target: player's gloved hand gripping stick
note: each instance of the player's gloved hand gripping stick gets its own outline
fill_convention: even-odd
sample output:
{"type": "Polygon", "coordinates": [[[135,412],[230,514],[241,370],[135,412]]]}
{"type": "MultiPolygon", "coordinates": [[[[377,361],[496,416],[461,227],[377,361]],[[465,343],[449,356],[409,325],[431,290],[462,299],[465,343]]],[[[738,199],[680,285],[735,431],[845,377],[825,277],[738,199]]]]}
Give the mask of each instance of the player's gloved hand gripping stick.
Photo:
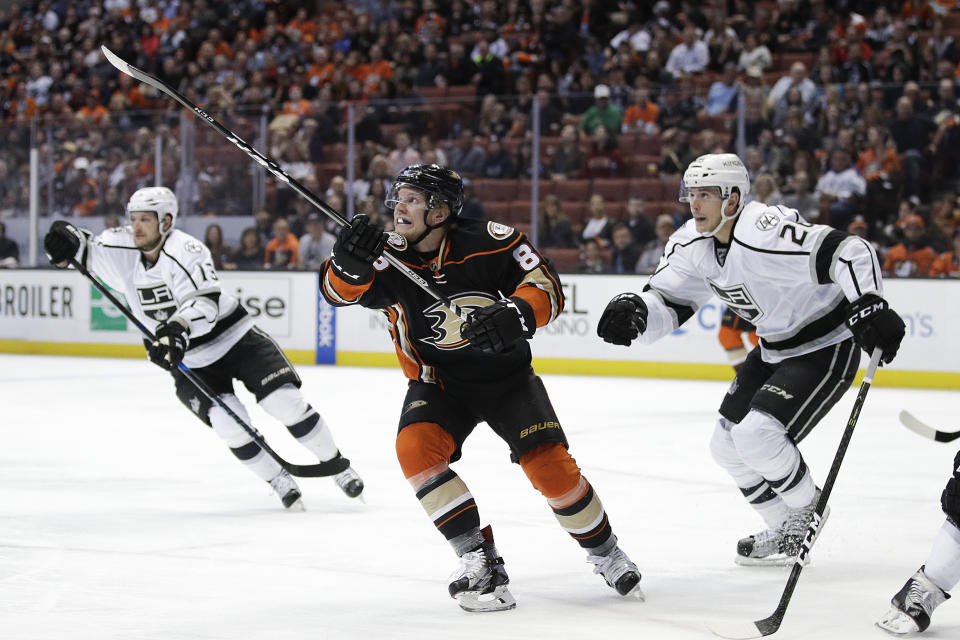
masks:
{"type": "MultiPolygon", "coordinates": [[[[328,461],[310,465],[301,465],[288,462],[277,454],[266,442],[263,436],[252,426],[248,424],[225,403],[188,367],[173,354],[173,358],[167,359],[164,368],[177,368],[183,373],[185,377],[213,402],[220,407],[243,428],[254,441],[283,468],[293,475],[300,477],[319,477],[335,475],[347,469],[350,464],[348,458],[340,457],[328,461]],[[171,365],[173,359],[177,360],[175,367],[171,365]]],[[[136,326],[153,345],[163,345],[156,336],[131,313],[129,309],[114,296],[112,292],[108,289],[81,264],[71,257],[68,262],[82,274],[136,326]]],[[[166,356],[171,356],[169,348],[163,351],[166,356]]],[[[175,344],[177,340],[173,339],[167,344],[175,344]]]]}

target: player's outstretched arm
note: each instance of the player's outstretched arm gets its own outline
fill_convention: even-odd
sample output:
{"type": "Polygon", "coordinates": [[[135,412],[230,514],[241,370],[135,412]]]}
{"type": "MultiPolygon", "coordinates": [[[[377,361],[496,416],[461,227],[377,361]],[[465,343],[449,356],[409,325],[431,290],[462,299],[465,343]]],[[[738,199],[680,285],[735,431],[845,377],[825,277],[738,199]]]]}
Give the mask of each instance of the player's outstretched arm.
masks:
{"type": "Polygon", "coordinates": [[[44,249],[51,263],[60,268],[67,268],[71,259],[81,261],[86,249],[88,233],[63,220],[55,220],[44,239],[44,249]]]}

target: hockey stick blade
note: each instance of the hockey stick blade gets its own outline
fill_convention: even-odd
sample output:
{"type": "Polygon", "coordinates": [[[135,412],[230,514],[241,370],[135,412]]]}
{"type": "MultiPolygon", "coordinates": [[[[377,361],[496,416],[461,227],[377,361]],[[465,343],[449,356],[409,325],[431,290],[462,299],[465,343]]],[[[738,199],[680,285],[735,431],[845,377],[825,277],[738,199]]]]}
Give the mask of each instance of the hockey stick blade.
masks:
{"type": "Polygon", "coordinates": [[[825,481],[811,521],[808,527],[799,551],[776,608],[772,614],[766,618],[752,622],[724,622],[710,623],[706,626],[716,635],[727,638],[736,639],[758,638],[774,634],[779,630],[804,566],[804,562],[818,536],[818,532],[823,522],[823,515],[862,409],[880,361],[881,350],[877,347],[872,354],[829,472],[825,481]]]}
{"type": "MultiPolygon", "coordinates": [[[[101,51],[109,63],[123,73],[162,92],[201,118],[229,141],[268,171],[277,179],[283,182],[341,227],[351,226],[349,222],[335,210],[282,169],[276,161],[266,156],[251,146],[194,103],[161,80],[128,63],[101,44],[101,51]]],[[[465,320],[467,315],[458,305],[410,268],[390,251],[384,251],[381,256],[395,268],[429,295],[452,311],[457,316],[465,320]]]]}
{"type": "Polygon", "coordinates": [[[902,410],[899,415],[900,422],[906,427],[912,431],[926,438],[934,440],[938,442],[950,442],[960,438],[960,431],[949,432],[938,430],[921,421],[908,411],[902,410]]]}
{"type": "MultiPolygon", "coordinates": [[[[260,432],[241,418],[188,367],[181,362],[177,367],[192,384],[203,394],[222,409],[271,457],[282,467],[294,476],[303,477],[319,477],[332,476],[346,470],[350,464],[349,460],[341,456],[331,460],[310,465],[300,465],[291,463],[282,458],[268,445],[260,432]]],[[[128,319],[153,343],[155,335],[105,286],[86,267],[74,259],[69,262],[128,319]]]]}

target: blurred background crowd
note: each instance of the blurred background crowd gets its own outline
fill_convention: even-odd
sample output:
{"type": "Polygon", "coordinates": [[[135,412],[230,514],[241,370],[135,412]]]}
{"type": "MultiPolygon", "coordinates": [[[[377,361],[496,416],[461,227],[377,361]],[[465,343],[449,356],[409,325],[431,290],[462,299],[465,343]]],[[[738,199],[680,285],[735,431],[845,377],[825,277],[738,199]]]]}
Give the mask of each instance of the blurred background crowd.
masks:
{"type": "Polygon", "coordinates": [[[127,196],[142,185],[163,184],[176,190],[184,217],[201,231],[220,268],[316,268],[332,248],[335,228],[311,205],[162,94],[116,71],[100,53],[100,44],[176,89],[282,166],[285,171],[340,212],[368,214],[389,229],[391,219],[383,201],[393,175],[411,163],[436,162],[461,172],[468,184],[464,216],[505,222],[535,236],[534,241],[563,271],[649,273],[655,268],[668,235],[690,215],[676,198],[685,165],[704,152],[740,153],[752,176],[750,199],[795,208],[808,220],[863,235],[877,248],[887,274],[905,277],[960,276],[960,92],[960,8],[947,1],[894,2],[842,0],[719,1],[511,0],[357,0],[338,2],[274,2],[263,0],[45,0],[5,5],[0,21],[0,266],[15,266],[27,239],[6,233],[30,214],[30,146],[37,148],[37,208],[44,230],[52,217],[72,217],[88,228],[121,225],[127,196]]]}

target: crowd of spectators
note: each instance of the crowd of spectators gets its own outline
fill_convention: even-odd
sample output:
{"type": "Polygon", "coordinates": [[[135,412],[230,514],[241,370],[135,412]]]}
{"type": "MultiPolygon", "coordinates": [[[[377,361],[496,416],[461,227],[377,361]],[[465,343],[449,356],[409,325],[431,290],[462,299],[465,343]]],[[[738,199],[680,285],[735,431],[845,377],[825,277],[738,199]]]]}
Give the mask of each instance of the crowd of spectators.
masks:
{"type": "MultiPolygon", "coordinates": [[[[223,267],[311,268],[330,244],[330,228],[291,190],[271,181],[258,202],[251,163],[213,131],[196,131],[186,144],[182,129],[192,123],[163,96],[110,67],[98,49],[101,44],[175,88],[248,141],[266,133],[269,154],[290,174],[341,212],[349,199],[355,210],[390,225],[383,200],[391,175],[412,162],[439,162],[476,181],[578,181],[586,186],[575,198],[554,196],[548,188],[537,205],[540,248],[579,251],[581,271],[645,272],[653,268],[669,224],[676,228],[687,215],[671,191],[687,163],[703,152],[740,151],[752,175],[752,199],[795,207],[809,220],[863,234],[878,247],[888,272],[897,275],[956,274],[960,133],[958,99],[960,12],[951,1],[808,0],[634,1],[355,0],[308,3],[195,0],[44,0],[10,5],[0,12],[0,115],[5,144],[0,146],[0,217],[25,214],[31,129],[41,150],[41,210],[44,215],[99,216],[120,212],[133,189],[160,181],[174,188],[192,214],[251,216],[236,249],[228,247],[214,222],[206,239],[223,267]],[[355,122],[356,176],[348,183],[345,172],[348,112],[355,122]],[[667,185],[660,201],[633,190],[634,181],[654,178],[667,185]],[[593,188],[603,180],[623,180],[631,186],[615,200],[593,188]]],[[[487,217],[488,194],[470,189],[464,216],[487,217]]],[[[510,210],[511,222],[528,229],[530,220],[510,210]]]]}

